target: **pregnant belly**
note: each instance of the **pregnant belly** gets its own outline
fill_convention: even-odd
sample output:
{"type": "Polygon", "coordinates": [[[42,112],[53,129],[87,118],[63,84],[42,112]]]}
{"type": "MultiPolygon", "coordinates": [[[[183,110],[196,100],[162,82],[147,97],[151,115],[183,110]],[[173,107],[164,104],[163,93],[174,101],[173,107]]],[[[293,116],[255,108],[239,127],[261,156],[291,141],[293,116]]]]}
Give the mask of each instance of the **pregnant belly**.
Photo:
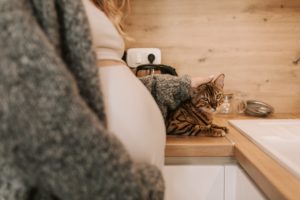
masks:
{"type": "Polygon", "coordinates": [[[133,74],[126,66],[122,65],[116,65],[118,66],[100,67],[99,72],[101,83],[101,87],[104,94],[104,100],[108,123],[108,129],[120,139],[131,156],[136,161],[154,164],[161,168],[164,163],[164,156],[165,138],[166,136],[163,118],[157,105],[150,93],[146,88],[133,74]]]}

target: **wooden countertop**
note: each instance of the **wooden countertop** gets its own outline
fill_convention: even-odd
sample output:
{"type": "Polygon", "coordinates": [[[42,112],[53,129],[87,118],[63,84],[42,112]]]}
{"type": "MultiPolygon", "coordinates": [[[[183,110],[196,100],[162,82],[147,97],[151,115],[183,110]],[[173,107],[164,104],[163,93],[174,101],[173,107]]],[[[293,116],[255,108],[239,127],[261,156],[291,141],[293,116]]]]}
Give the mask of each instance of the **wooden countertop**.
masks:
{"type": "Polygon", "coordinates": [[[224,156],[233,156],[233,151],[234,147],[232,142],[226,137],[217,138],[211,137],[195,137],[183,136],[185,137],[179,136],[168,136],[167,138],[166,151],[166,153],[165,151],[167,157],[200,157],[212,157],[219,156],[217,157],[224,156]]]}
{"type": "MultiPolygon", "coordinates": [[[[221,125],[226,125],[229,129],[229,134],[222,138],[198,137],[179,137],[169,136],[167,137],[166,152],[166,157],[216,157],[214,156],[223,157],[234,157],[258,186],[266,195],[269,198],[273,200],[280,199],[300,199],[300,180],[298,179],[276,161],[271,158],[258,147],[235,129],[227,123],[229,119],[259,119],[251,117],[239,115],[239,116],[216,115],[214,121],[215,123],[221,125]]],[[[270,117],[274,119],[287,119],[300,118],[300,114],[277,114],[270,117]]]]}

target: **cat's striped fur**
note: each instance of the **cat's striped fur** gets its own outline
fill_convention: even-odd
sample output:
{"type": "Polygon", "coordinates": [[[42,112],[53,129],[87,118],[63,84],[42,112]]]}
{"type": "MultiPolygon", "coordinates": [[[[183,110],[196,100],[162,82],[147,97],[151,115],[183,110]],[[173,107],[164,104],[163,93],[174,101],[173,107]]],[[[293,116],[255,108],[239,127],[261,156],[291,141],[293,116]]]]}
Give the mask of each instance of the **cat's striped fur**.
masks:
{"type": "Polygon", "coordinates": [[[193,88],[192,91],[191,98],[183,103],[173,112],[168,116],[167,121],[167,135],[184,135],[193,136],[197,135],[210,136],[224,136],[227,132],[227,127],[222,127],[212,123],[213,119],[213,113],[217,108],[223,101],[224,97],[223,92],[224,78],[224,74],[221,74],[214,80],[208,83],[202,84],[196,88],[193,88]]]}

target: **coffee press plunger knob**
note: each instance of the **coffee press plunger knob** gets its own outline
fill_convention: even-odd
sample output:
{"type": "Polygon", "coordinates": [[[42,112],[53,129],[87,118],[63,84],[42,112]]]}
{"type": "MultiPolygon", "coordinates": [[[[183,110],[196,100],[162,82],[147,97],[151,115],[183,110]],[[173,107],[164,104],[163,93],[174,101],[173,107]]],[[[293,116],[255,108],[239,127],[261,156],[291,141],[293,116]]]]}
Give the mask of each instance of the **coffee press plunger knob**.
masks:
{"type": "Polygon", "coordinates": [[[155,55],[153,54],[149,54],[148,57],[148,62],[149,60],[150,64],[154,64],[153,63],[155,59],[155,55]]]}

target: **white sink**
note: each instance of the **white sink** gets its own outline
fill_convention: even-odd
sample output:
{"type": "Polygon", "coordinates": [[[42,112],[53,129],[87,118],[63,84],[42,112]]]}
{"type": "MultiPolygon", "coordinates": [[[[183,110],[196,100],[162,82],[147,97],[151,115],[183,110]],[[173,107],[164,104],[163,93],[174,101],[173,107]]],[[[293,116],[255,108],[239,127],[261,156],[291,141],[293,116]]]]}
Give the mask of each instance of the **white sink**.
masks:
{"type": "Polygon", "coordinates": [[[267,153],[294,174],[300,179],[300,119],[293,119],[289,120],[283,119],[277,119],[275,120],[231,120],[228,122],[238,129],[247,137],[255,143],[267,153]]]}

